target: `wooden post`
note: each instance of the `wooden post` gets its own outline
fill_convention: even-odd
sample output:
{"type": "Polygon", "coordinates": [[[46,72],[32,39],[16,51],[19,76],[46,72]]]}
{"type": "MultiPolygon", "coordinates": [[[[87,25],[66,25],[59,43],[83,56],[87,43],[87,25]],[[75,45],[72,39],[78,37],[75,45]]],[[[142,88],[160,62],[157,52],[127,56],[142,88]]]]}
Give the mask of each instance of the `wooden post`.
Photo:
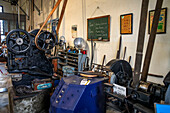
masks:
{"type": "Polygon", "coordinates": [[[146,26],[147,16],[148,10],[148,6],[149,0],[143,0],[142,3],[141,13],[140,22],[139,28],[138,39],[137,47],[136,56],[135,62],[133,81],[133,86],[136,87],[139,82],[140,73],[142,60],[143,54],[143,49],[145,34],[146,26]]]}
{"type": "Polygon", "coordinates": [[[31,0],[31,30],[34,29],[34,0],[31,0]]]}
{"type": "Polygon", "coordinates": [[[156,36],[157,29],[159,21],[161,9],[163,1],[164,0],[157,0],[157,2],[154,15],[152,26],[151,33],[150,35],[148,44],[146,53],[143,67],[141,80],[144,81],[148,80],[147,79],[147,77],[149,69],[151,59],[154,45],[155,40],[156,36]]]}
{"type": "Polygon", "coordinates": [[[64,0],[64,1],[61,13],[57,27],[56,32],[57,36],[59,31],[59,30],[61,23],[61,22],[63,18],[66,6],[68,0],[64,0]]]}

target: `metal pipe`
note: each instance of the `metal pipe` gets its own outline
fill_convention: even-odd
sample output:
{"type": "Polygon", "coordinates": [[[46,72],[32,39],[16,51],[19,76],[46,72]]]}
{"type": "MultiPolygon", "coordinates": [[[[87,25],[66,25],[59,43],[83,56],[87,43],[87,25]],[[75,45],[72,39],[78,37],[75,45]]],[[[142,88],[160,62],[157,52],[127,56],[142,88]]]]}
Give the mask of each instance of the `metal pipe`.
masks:
{"type": "Polygon", "coordinates": [[[151,33],[150,35],[148,44],[146,53],[143,67],[141,80],[144,81],[148,80],[147,79],[149,68],[152,55],[154,44],[156,36],[157,29],[159,21],[161,9],[163,1],[164,0],[157,0],[155,11],[152,25],[151,33]]]}

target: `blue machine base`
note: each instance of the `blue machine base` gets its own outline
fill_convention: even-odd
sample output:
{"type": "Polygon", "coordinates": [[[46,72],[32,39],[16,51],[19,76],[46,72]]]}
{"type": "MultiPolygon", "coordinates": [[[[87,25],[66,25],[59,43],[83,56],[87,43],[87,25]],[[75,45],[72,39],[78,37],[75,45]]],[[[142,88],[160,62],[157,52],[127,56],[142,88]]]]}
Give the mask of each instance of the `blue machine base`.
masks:
{"type": "Polygon", "coordinates": [[[83,78],[84,77],[74,76],[68,76],[70,77],[63,78],[60,82],[58,86],[54,92],[50,100],[50,108],[49,112],[52,113],[104,113],[105,111],[105,103],[104,86],[103,84],[104,78],[94,78],[88,79],[91,81],[89,85],[80,85],[80,83],[83,78]]]}

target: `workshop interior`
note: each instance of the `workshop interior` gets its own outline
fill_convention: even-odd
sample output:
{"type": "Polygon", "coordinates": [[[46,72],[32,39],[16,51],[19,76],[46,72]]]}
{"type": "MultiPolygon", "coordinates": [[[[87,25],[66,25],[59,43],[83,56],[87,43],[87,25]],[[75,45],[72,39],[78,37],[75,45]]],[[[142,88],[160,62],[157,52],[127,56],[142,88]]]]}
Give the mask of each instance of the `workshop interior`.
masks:
{"type": "Polygon", "coordinates": [[[0,113],[170,113],[170,10],[170,0],[0,0],[0,113]]]}

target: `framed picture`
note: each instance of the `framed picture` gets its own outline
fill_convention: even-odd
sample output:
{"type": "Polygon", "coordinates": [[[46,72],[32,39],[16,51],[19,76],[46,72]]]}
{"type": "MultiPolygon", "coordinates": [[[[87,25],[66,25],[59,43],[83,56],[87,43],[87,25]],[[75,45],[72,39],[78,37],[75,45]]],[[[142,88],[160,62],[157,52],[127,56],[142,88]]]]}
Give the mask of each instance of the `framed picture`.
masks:
{"type": "MultiPolygon", "coordinates": [[[[160,16],[157,30],[157,34],[161,34],[166,33],[166,28],[167,14],[167,8],[163,8],[162,10],[161,8],[161,12],[160,16]]],[[[154,18],[154,14],[155,10],[151,10],[150,12],[149,10],[149,19],[148,32],[150,34],[152,26],[153,18],[154,18]]]]}
{"type": "Polygon", "coordinates": [[[77,38],[77,25],[72,25],[72,29],[71,27],[72,31],[71,29],[72,34],[72,38],[77,38]]]}
{"type": "Polygon", "coordinates": [[[120,15],[120,34],[132,34],[133,32],[133,14],[131,13],[128,14],[120,15]]]}

